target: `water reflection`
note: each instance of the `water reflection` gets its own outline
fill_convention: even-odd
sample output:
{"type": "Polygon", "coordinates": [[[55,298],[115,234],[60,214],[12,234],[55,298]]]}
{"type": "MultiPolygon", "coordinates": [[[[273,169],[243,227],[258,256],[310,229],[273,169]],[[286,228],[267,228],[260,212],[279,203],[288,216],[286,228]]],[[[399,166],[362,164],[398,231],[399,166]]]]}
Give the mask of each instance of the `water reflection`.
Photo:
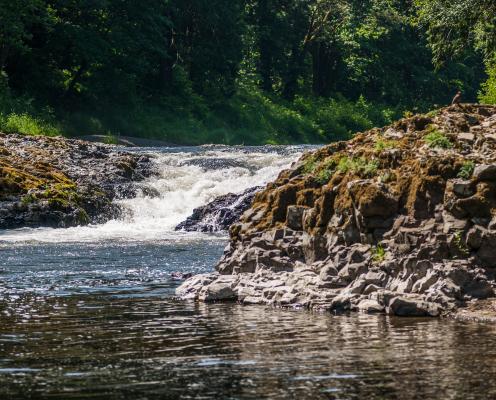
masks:
{"type": "Polygon", "coordinates": [[[112,296],[73,296],[66,298],[41,298],[34,296],[0,302],[0,392],[5,398],[38,397],[63,398],[149,398],[214,399],[225,398],[248,399],[272,398],[325,399],[409,399],[413,398],[478,399],[496,397],[496,331],[490,326],[421,319],[399,319],[358,315],[345,317],[232,305],[200,305],[159,298],[116,298],[112,296]]]}

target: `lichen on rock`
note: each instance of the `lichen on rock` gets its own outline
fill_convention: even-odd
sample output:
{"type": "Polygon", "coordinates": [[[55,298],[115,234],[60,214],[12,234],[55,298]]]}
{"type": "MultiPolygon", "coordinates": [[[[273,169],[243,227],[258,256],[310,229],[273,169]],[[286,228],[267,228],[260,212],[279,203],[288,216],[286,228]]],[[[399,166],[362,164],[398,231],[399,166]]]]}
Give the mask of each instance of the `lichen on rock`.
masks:
{"type": "Polygon", "coordinates": [[[496,107],[464,104],[441,109],[437,112],[403,119],[390,126],[358,134],[350,141],[335,143],[303,156],[291,169],[281,172],[277,179],[255,195],[252,206],[230,230],[230,242],[213,275],[189,279],[178,290],[178,295],[205,301],[236,300],[243,303],[298,307],[335,311],[384,312],[397,315],[436,316],[452,313],[470,302],[494,296],[496,258],[496,107]]]}
{"type": "Polygon", "coordinates": [[[54,227],[65,227],[83,225],[93,222],[102,222],[119,215],[120,209],[112,200],[123,192],[128,191],[132,188],[132,182],[140,179],[150,170],[147,158],[118,151],[111,146],[99,145],[77,140],[0,133],[0,229],[47,226],[54,227]]]}

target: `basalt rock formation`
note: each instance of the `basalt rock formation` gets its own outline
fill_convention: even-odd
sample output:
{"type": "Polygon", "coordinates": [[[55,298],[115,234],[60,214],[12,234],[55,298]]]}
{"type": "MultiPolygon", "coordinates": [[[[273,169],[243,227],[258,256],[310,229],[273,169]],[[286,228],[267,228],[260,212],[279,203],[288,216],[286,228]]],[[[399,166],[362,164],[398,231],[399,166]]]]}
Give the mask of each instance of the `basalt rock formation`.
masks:
{"type": "Polygon", "coordinates": [[[246,190],[242,193],[238,194],[231,193],[221,196],[204,206],[194,209],[193,214],[175,228],[178,231],[218,232],[228,230],[234,223],[238,222],[241,216],[246,210],[250,208],[253,199],[256,193],[262,187],[254,187],[246,190]]]}
{"type": "Polygon", "coordinates": [[[255,195],[252,206],[230,230],[230,241],[215,273],[195,276],[186,281],[176,292],[180,297],[205,301],[229,300],[243,303],[312,308],[337,312],[347,311],[384,312],[397,315],[434,316],[452,313],[461,308],[494,296],[496,265],[496,107],[464,104],[401,120],[390,126],[358,134],[350,141],[335,143],[303,156],[291,169],[281,172],[277,180],[255,195]]]}
{"type": "Polygon", "coordinates": [[[121,210],[112,200],[117,197],[128,197],[134,194],[133,182],[140,180],[152,171],[149,157],[117,151],[113,146],[99,145],[78,140],[0,133],[0,229],[47,226],[52,227],[66,227],[104,221],[117,216],[121,210]]]}

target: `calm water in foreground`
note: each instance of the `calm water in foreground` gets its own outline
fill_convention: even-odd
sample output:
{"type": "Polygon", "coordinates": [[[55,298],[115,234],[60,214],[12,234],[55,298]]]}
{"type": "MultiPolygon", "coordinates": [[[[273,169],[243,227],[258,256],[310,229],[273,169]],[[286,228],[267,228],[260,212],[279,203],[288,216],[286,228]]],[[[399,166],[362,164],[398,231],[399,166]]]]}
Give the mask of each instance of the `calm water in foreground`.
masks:
{"type": "Polygon", "coordinates": [[[335,316],[230,304],[206,305],[180,302],[173,299],[176,283],[167,278],[170,271],[185,270],[184,264],[197,273],[209,269],[222,250],[223,242],[219,240],[188,240],[175,243],[78,245],[72,244],[16,245],[1,249],[0,352],[0,398],[68,398],[261,399],[414,399],[436,398],[447,399],[496,399],[496,329],[492,326],[427,319],[400,319],[365,315],[335,316]]]}
{"type": "MultiPolygon", "coordinates": [[[[159,158],[166,167],[163,178],[149,183],[162,193],[159,199],[139,198],[126,204],[135,216],[126,221],[114,221],[101,226],[73,229],[0,231],[0,399],[44,398],[49,399],[423,399],[496,399],[496,326],[430,319],[403,319],[363,315],[337,316],[232,304],[195,304],[174,300],[174,291],[178,284],[169,277],[171,272],[180,271],[197,273],[211,271],[226,244],[226,237],[172,232],[172,227],[201,202],[239,183],[239,190],[272,178],[271,161],[275,171],[285,164],[284,156],[261,154],[245,156],[260,165],[247,168],[231,162],[203,174],[200,186],[197,167],[176,165],[171,173],[171,161],[188,158],[182,154],[159,158]],[[226,188],[226,176],[232,181],[226,188]]],[[[240,160],[240,155],[228,150],[215,156],[240,160]]]]}

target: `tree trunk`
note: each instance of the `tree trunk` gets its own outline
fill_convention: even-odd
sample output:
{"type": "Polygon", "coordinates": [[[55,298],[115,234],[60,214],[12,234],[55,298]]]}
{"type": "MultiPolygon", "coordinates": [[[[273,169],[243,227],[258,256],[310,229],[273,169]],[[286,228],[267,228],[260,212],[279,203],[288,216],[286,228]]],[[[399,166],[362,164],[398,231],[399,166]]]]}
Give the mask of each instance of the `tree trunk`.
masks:
{"type": "Polygon", "coordinates": [[[311,51],[312,59],[313,79],[312,86],[314,95],[322,97],[329,97],[332,92],[334,84],[337,78],[338,70],[338,52],[331,46],[327,43],[317,42],[313,44],[311,51]]]}
{"type": "Polygon", "coordinates": [[[0,51],[0,71],[3,71],[6,64],[7,59],[9,51],[9,47],[5,45],[2,45],[0,51]]]}
{"type": "Polygon", "coordinates": [[[304,61],[306,53],[305,49],[302,50],[296,46],[294,46],[291,53],[288,70],[287,74],[284,80],[283,93],[283,97],[287,100],[292,101],[297,93],[298,85],[298,80],[301,76],[304,68],[304,61]]]}
{"type": "Polygon", "coordinates": [[[273,88],[273,82],[272,78],[273,70],[273,61],[272,48],[271,44],[272,40],[271,35],[272,17],[267,0],[258,0],[256,11],[258,25],[261,30],[258,36],[258,47],[260,54],[260,58],[258,67],[258,71],[261,77],[261,86],[264,91],[268,92],[272,92],[273,88]]]}

